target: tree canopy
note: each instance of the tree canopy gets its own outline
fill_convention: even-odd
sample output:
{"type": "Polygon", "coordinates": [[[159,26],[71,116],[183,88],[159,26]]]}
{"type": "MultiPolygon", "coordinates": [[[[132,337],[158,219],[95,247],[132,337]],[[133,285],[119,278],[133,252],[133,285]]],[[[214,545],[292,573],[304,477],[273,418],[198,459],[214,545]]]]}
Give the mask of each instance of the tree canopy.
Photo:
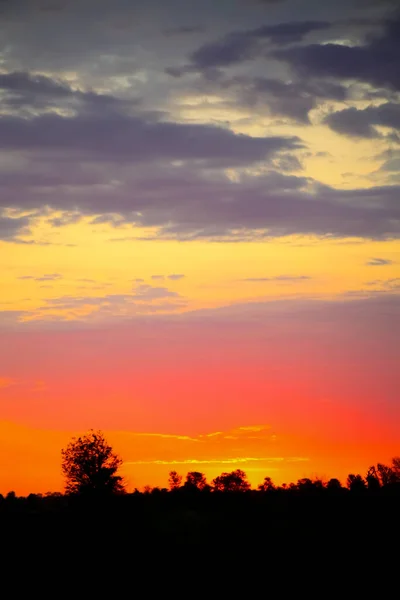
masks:
{"type": "Polygon", "coordinates": [[[66,480],[65,491],[69,494],[111,495],[124,492],[123,478],[116,473],[122,464],[122,459],[114,452],[101,431],[90,430],[90,432],[78,438],[73,438],[66,448],[62,450],[62,470],[66,480]]]}

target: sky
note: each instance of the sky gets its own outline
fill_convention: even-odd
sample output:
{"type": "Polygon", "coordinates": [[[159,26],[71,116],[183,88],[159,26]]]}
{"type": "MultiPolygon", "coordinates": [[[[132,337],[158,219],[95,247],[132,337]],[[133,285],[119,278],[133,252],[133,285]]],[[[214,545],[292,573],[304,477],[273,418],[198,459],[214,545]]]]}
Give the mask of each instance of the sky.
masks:
{"type": "Polygon", "coordinates": [[[349,472],[365,472],[371,463],[386,462],[400,453],[399,343],[400,335],[400,69],[400,14],[397,1],[383,0],[168,0],[0,0],[0,492],[37,493],[62,490],[61,450],[74,435],[100,428],[124,460],[123,473],[129,489],[167,485],[168,471],[203,471],[209,480],[224,471],[243,468],[254,487],[269,475],[277,484],[306,477],[345,478],[349,472]]]}

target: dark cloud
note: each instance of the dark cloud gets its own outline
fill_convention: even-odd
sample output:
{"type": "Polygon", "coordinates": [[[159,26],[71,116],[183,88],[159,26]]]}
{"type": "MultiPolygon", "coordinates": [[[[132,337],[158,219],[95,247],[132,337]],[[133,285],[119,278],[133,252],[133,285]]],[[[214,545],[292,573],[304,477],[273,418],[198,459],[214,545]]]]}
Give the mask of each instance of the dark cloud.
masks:
{"type": "Polygon", "coordinates": [[[110,114],[101,116],[79,115],[75,117],[63,117],[56,114],[46,114],[35,118],[29,119],[7,116],[0,117],[0,148],[11,150],[78,152],[83,160],[85,155],[97,160],[130,161],[136,162],[179,159],[184,160],[201,160],[213,165],[244,165],[263,160],[281,150],[301,147],[299,137],[261,137],[257,138],[244,135],[238,135],[229,130],[211,125],[203,125],[181,124],[169,122],[150,122],[138,117],[132,117],[116,114],[110,114]]]}
{"type": "Polygon", "coordinates": [[[339,133],[353,136],[369,138],[379,137],[380,133],[375,126],[381,126],[396,129],[400,129],[400,105],[393,103],[386,103],[379,106],[370,106],[364,109],[358,109],[353,107],[333,113],[327,116],[324,121],[330,128],[339,133]]]}
{"type": "Polygon", "coordinates": [[[367,261],[366,265],[371,266],[382,266],[389,265],[393,264],[393,261],[388,259],[380,258],[375,257],[377,258],[372,258],[368,261],[367,261]]]}
{"type": "Polygon", "coordinates": [[[92,91],[85,91],[74,89],[67,83],[61,79],[52,78],[47,76],[21,71],[0,73],[0,88],[3,92],[2,101],[3,107],[16,110],[25,109],[33,110],[66,107],[85,112],[89,111],[92,113],[108,111],[120,111],[137,106],[140,100],[131,97],[128,101],[107,94],[103,94],[92,91]]]}
{"type": "Polygon", "coordinates": [[[183,35],[189,35],[204,32],[205,28],[204,26],[196,25],[187,26],[183,25],[183,26],[174,27],[170,28],[164,30],[164,34],[168,36],[183,35]]]}
{"type": "MultiPolygon", "coordinates": [[[[232,132],[230,108],[239,113],[237,132],[254,123],[258,114],[278,116],[280,128],[290,119],[309,125],[309,111],[328,101],[352,101],[343,79],[357,79],[380,88],[365,91],[365,86],[350,86],[391,101],[361,110],[348,108],[328,116],[327,125],[347,133],[372,137],[379,126],[398,127],[398,107],[395,96],[382,88],[388,85],[395,90],[399,69],[396,18],[382,27],[381,15],[374,25],[370,15],[378,15],[379,7],[361,16],[355,3],[308,3],[300,10],[296,2],[290,3],[290,18],[286,6],[273,11],[260,11],[255,2],[236,3],[229,15],[213,0],[181,4],[182,11],[176,11],[176,3],[94,0],[49,3],[50,11],[40,1],[8,3],[1,26],[3,39],[1,86],[0,151],[11,166],[0,178],[0,206],[25,210],[35,208],[46,223],[59,228],[89,217],[93,229],[110,223],[127,239],[132,236],[131,224],[154,228],[164,238],[231,240],[254,239],[298,233],[337,236],[358,236],[379,239],[399,235],[398,186],[377,186],[367,190],[337,190],[288,173],[301,172],[304,146],[288,126],[289,137],[253,137],[232,132]],[[189,55],[194,77],[176,81],[164,76],[167,64],[182,64],[189,55]],[[216,108],[209,102],[205,111],[185,105],[185,95],[203,101],[207,104],[207,94],[220,96],[223,100],[216,108]],[[227,110],[224,124],[193,124],[202,120],[221,123],[220,106],[227,110]],[[362,42],[357,27],[375,31],[362,42]],[[287,61],[296,70],[292,74],[272,57],[287,61]],[[205,23],[192,42],[193,24],[205,23]],[[327,35],[342,42],[327,44],[327,35]],[[322,42],[310,45],[308,35],[322,42]],[[241,66],[242,60],[263,58],[241,66]],[[170,40],[164,31],[180,37],[170,40]],[[226,72],[221,66],[238,67],[226,72]],[[137,70],[131,70],[132,61],[137,62],[137,70]],[[68,82],[60,74],[68,72],[68,82]],[[125,70],[121,78],[121,60],[125,70]]],[[[11,219],[5,212],[0,221],[1,237],[33,244],[19,237],[31,220],[27,217],[11,219]]],[[[386,169],[395,167],[394,158],[386,158],[386,169]]]]}
{"type": "Polygon", "coordinates": [[[32,74],[25,72],[15,72],[0,73],[0,88],[15,94],[32,94],[49,95],[55,97],[70,97],[74,92],[67,84],[39,74],[32,74]]]}
{"type": "Polygon", "coordinates": [[[342,79],[359,80],[370,84],[376,87],[387,87],[400,91],[400,71],[398,67],[400,60],[400,17],[396,16],[391,20],[386,22],[383,33],[370,37],[364,45],[351,46],[333,43],[325,44],[314,44],[273,51],[272,55],[276,58],[288,62],[300,77],[332,77],[342,79]]]}
{"type": "Polygon", "coordinates": [[[343,101],[347,98],[348,92],[347,88],[339,84],[327,81],[300,80],[296,81],[285,81],[277,79],[259,77],[238,76],[221,80],[221,87],[234,89],[238,92],[241,102],[250,104],[264,103],[273,114],[285,116],[304,123],[309,123],[308,113],[322,100],[330,100],[343,101]]]}
{"type": "MultiPolygon", "coordinates": [[[[135,169],[131,166],[123,167],[121,184],[112,184],[80,187],[78,181],[73,182],[75,189],[62,187],[49,189],[44,197],[41,189],[14,187],[2,195],[3,201],[20,209],[28,207],[40,208],[44,205],[56,211],[78,212],[82,215],[94,215],[97,223],[105,223],[124,228],[124,239],[129,224],[159,229],[156,236],[185,240],[195,239],[234,240],[264,238],[270,236],[283,236],[295,233],[381,239],[400,235],[399,186],[378,186],[366,189],[336,190],[307,178],[270,171],[264,175],[243,174],[236,182],[217,170],[211,177],[209,170],[186,165],[155,168],[145,164],[135,169]]],[[[102,169],[107,183],[107,168],[114,170],[113,164],[105,163],[102,169]]]]}
{"type": "Polygon", "coordinates": [[[212,68],[229,66],[255,57],[263,53],[265,49],[261,42],[266,42],[276,45],[285,45],[302,41],[311,32],[329,28],[331,24],[323,21],[284,22],[274,25],[264,25],[251,30],[234,32],[215,42],[207,43],[203,45],[191,54],[191,68],[202,71],[212,68]]]}
{"type": "Polygon", "coordinates": [[[23,216],[10,218],[6,216],[2,216],[0,211],[0,241],[17,241],[19,235],[23,235],[29,232],[29,225],[31,221],[30,217],[23,216]]]}

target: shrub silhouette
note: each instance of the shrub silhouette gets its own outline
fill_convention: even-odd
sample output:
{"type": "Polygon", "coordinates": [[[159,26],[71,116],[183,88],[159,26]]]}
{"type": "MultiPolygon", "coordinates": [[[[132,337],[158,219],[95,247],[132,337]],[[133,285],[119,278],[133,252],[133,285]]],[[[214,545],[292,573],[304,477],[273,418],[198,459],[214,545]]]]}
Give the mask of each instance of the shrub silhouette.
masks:
{"type": "Polygon", "coordinates": [[[124,492],[122,477],[116,474],[122,463],[122,459],[114,453],[112,448],[107,442],[102,432],[92,430],[87,434],[78,438],[73,438],[67,447],[62,450],[62,470],[66,480],[65,490],[67,494],[92,495],[100,496],[116,494],[124,492]]]}

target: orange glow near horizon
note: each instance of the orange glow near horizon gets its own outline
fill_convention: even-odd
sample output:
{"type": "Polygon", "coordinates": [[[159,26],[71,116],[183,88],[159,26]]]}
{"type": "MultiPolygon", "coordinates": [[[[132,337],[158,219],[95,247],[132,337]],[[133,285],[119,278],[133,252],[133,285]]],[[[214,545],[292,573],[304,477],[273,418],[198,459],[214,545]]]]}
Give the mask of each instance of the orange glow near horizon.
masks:
{"type": "MultiPolygon", "coordinates": [[[[396,439],[371,440],[371,430],[363,429],[363,433],[354,440],[344,439],[338,442],[304,436],[301,440],[292,435],[281,436],[273,433],[271,426],[242,426],[227,432],[213,432],[192,437],[174,434],[140,433],[108,431],[105,435],[115,450],[124,460],[121,472],[128,491],[148,485],[167,488],[168,472],[174,469],[184,476],[189,471],[200,471],[205,473],[209,482],[219,474],[239,468],[245,471],[254,488],[268,475],[276,484],[289,483],[303,477],[318,477],[327,480],[332,477],[338,477],[344,484],[348,474],[352,472],[365,474],[369,465],[378,461],[389,463],[398,450],[396,439]],[[302,449],[301,457],[295,454],[302,449]]],[[[0,491],[3,495],[12,490],[19,495],[63,491],[63,483],[60,466],[61,450],[73,437],[84,433],[29,428],[8,422],[0,422],[0,452],[2,457],[7,456],[7,460],[2,459],[0,475],[0,491]]]]}
{"type": "Polygon", "coordinates": [[[222,472],[242,468],[255,487],[268,475],[278,484],[315,476],[345,480],[350,471],[365,474],[370,464],[400,456],[399,344],[400,336],[400,112],[399,41],[400,18],[392,1],[279,1],[147,0],[104,2],[0,1],[0,285],[0,491],[24,494],[62,489],[60,451],[74,434],[100,429],[122,457],[128,489],[167,485],[168,471],[203,470],[209,481],[222,472]]]}
{"type": "Polygon", "coordinates": [[[20,494],[61,490],[60,452],[72,436],[92,428],[102,430],[124,461],[123,471],[129,490],[147,485],[165,487],[170,469],[185,474],[190,470],[204,471],[209,481],[225,470],[243,469],[255,487],[268,475],[278,484],[309,476],[345,478],[350,471],[365,473],[370,463],[387,462],[399,452],[398,428],[400,416],[393,394],[397,380],[395,364],[396,336],[389,326],[392,317],[390,303],[380,319],[380,338],[373,337],[370,302],[356,300],[340,304],[319,302],[299,308],[296,302],[282,310],[282,303],[272,304],[251,320],[247,311],[236,316],[224,315],[159,320],[155,330],[153,320],[97,329],[9,331],[2,338],[5,343],[0,349],[0,362],[8,376],[1,379],[0,406],[2,417],[0,431],[0,492],[13,490],[20,494]],[[383,381],[375,373],[386,373],[383,381]],[[386,349],[382,355],[382,339],[386,349]]]}

